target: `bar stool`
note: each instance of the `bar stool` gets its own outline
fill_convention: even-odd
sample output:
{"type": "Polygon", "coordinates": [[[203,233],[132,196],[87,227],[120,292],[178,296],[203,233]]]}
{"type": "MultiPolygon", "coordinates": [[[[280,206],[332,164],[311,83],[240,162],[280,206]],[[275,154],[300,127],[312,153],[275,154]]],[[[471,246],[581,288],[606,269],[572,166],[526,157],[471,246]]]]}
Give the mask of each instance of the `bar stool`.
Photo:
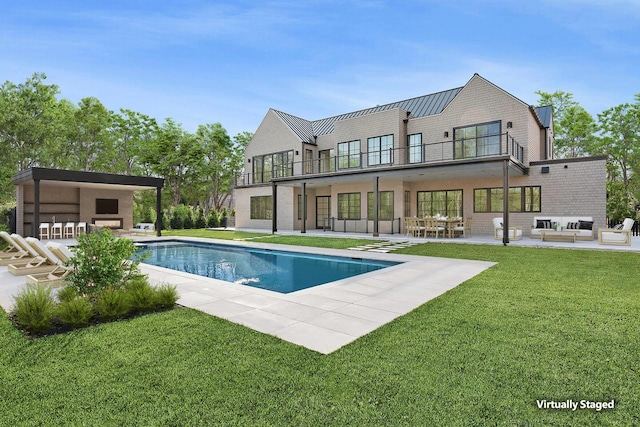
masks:
{"type": "Polygon", "coordinates": [[[40,223],[39,230],[39,232],[40,240],[45,239],[49,239],[50,237],[50,224],[48,223],[40,223]]]}
{"type": "Polygon", "coordinates": [[[74,238],[75,236],[75,224],[72,222],[67,222],[64,227],[63,232],[63,237],[66,238],[74,238]]]}
{"type": "Polygon", "coordinates": [[[77,226],[76,227],[76,236],[80,235],[82,232],[82,234],[86,234],[87,230],[87,226],[86,222],[79,222],[77,226]]]}
{"type": "Polygon", "coordinates": [[[56,236],[61,239],[62,239],[63,235],[63,228],[62,223],[54,223],[51,229],[51,239],[55,239],[57,237],[56,236]]]}

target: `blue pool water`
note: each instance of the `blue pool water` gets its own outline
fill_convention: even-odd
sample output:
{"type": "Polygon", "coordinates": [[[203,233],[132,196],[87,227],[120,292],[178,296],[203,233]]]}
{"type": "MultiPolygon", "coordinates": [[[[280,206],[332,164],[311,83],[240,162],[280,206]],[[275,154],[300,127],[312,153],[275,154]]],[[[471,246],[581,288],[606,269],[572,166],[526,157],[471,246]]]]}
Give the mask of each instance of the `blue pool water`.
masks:
{"type": "Polygon", "coordinates": [[[288,293],[395,265],[399,263],[352,258],[315,255],[292,252],[234,246],[178,241],[146,242],[140,249],[148,252],[151,256],[144,263],[230,282],[242,284],[284,293],[288,293]]]}

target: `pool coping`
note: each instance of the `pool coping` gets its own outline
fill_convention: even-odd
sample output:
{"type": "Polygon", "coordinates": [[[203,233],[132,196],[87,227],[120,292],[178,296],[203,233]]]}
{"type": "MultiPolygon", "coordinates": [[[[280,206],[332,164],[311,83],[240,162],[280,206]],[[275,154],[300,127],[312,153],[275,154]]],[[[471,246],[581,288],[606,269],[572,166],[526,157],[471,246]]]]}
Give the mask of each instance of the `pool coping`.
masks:
{"type": "Polygon", "coordinates": [[[142,263],[140,267],[153,284],[168,283],[175,285],[180,296],[179,304],[213,315],[324,354],[328,354],[382,326],[452,289],[495,264],[491,262],[370,252],[356,254],[347,250],[243,241],[171,236],[136,239],[141,243],[148,241],[177,240],[265,249],[273,249],[317,255],[326,255],[384,261],[392,261],[402,263],[393,266],[286,294],[177,271],[142,263]]]}

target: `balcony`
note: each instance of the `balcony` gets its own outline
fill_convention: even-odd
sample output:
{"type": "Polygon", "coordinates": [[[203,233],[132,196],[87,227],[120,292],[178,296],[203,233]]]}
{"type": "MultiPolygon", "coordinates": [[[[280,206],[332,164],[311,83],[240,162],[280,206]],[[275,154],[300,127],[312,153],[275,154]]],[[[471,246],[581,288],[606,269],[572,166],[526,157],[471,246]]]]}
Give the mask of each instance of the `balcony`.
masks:
{"type": "Polygon", "coordinates": [[[267,183],[274,179],[289,177],[301,177],[307,175],[327,175],[352,171],[371,170],[378,168],[402,169],[419,165],[455,164],[455,162],[484,161],[497,157],[510,156],[511,160],[523,166],[525,159],[524,149],[509,133],[504,133],[473,138],[424,144],[342,155],[324,157],[295,162],[273,165],[270,170],[264,170],[258,177],[251,173],[244,173],[236,179],[236,186],[246,186],[257,184],[267,183]]]}

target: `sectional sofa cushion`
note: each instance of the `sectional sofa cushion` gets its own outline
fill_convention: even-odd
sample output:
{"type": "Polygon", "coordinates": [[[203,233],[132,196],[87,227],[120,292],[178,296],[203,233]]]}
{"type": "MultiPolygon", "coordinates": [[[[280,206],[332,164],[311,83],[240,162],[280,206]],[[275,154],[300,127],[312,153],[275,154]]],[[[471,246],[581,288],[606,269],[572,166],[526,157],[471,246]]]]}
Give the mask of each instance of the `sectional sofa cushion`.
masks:
{"type": "Polygon", "coordinates": [[[593,221],[586,221],[580,220],[579,223],[579,227],[577,227],[581,230],[592,230],[593,228],[593,221]]]}

